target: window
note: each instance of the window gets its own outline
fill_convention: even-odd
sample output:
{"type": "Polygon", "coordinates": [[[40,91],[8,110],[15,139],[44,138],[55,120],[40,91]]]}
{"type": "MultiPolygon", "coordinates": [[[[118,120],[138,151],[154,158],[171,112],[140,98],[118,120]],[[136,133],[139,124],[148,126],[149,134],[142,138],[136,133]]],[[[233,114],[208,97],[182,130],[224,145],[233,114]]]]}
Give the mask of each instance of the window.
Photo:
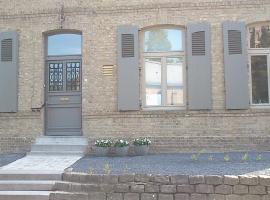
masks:
{"type": "Polygon", "coordinates": [[[250,44],[250,48],[270,48],[270,24],[258,24],[260,25],[256,25],[249,28],[250,38],[249,37],[250,44]]]}
{"type": "Polygon", "coordinates": [[[270,23],[263,23],[259,24],[253,25],[249,27],[249,47],[248,54],[249,52],[250,71],[251,93],[251,103],[254,105],[270,105],[269,94],[269,86],[270,82],[269,80],[270,72],[269,74],[270,68],[269,64],[270,48],[270,23]]]}
{"type": "Polygon", "coordinates": [[[152,29],[144,31],[143,59],[144,65],[144,107],[154,107],[161,106],[165,107],[174,106],[184,106],[184,67],[185,61],[184,57],[183,32],[181,29],[164,28],[160,28],[158,29],[152,29]]]}
{"type": "Polygon", "coordinates": [[[48,56],[67,55],[81,55],[81,35],[77,34],[59,34],[55,35],[52,35],[48,37],[48,56]]]}
{"type": "Polygon", "coordinates": [[[48,54],[47,58],[48,68],[48,90],[51,92],[63,92],[80,91],[81,89],[81,34],[64,33],[64,34],[60,33],[55,35],[49,35],[47,39],[47,44],[48,54]]]}

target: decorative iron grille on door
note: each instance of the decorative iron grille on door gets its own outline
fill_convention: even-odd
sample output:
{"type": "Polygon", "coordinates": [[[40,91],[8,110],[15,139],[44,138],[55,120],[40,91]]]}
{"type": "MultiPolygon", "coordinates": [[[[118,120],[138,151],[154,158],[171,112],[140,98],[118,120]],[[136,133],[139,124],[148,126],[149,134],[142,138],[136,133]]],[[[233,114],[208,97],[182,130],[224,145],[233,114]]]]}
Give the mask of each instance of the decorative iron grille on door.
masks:
{"type": "Polygon", "coordinates": [[[62,61],[64,62],[50,62],[49,64],[48,75],[49,81],[48,79],[49,85],[49,90],[50,92],[59,91],[57,92],[64,91],[80,91],[81,85],[81,63],[78,61],[72,61],[68,62],[62,61]]]}

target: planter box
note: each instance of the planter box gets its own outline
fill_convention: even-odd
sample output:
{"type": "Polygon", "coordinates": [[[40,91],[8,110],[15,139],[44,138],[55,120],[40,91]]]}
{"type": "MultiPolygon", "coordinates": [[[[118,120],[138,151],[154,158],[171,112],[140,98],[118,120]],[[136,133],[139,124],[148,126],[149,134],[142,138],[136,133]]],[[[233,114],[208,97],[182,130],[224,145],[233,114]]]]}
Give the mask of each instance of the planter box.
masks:
{"type": "Polygon", "coordinates": [[[134,149],[135,155],[141,156],[146,155],[148,154],[149,150],[149,145],[134,145],[134,149]]]}
{"type": "Polygon", "coordinates": [[[111,147],[95,147],[95,152],[96,156],[107,156],[109,151],[109,148],[111,147]]]}
{"type": "Polygon", "coordinates": [[[115,147],[115,150],[116,156],[127,156],[128,154],[129,146],[124,146],[126,147],[115,147]]]}

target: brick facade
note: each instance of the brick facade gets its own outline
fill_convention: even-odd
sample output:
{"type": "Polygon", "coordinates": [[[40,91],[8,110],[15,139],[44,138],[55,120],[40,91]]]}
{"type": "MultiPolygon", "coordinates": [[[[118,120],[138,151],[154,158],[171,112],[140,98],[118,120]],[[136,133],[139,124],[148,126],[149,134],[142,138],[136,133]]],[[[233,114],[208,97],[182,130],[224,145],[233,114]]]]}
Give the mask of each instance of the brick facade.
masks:
{"type": "Polygon", "coordinates": [[[235,20],[244,21],[248,24],[256,22],[267,21],[270,17],[270,2],[266,0],[209,1],[199,0],[195,2],[170,0],[155,1],[149,0],[135,0],[128,2],[123,0],[93,1],[70,1],[56,0],[37,1],[31,0],[18,2],[14,1],[0,2],[0,31],[17,30],[19,37],[18,113],[0,113],[0,152],[10,152],[27,151],[35,137],[43,134],[44,124],[44,111],[42,107],[44,100],[44,69],[45,65],[44,58],[45,35],[48,31],[60,29],[73,29],[82,31],[83,44],[82,49],[83,75],[82,100],[83,134],[91,139],[99,137],[120,137],[133,138],[139,136],[149,136],[163,145],[165,152],[170,150],[165,146],[177,145],[181,138],[185,138],[187,142],[184,148],[179,147],[177,151],[185,150],[191,150],[200,146],[206,149],[215,143],[212,137],[219,138],[221,148],[212,148],[216,150],[238,150],[239,145],[244,147],[249,145],[258,150],[261,145],[267,149],[270,130],[270,109],[255,109],[231,111],[225,110],[224,71],[222,35],[222,22],[226,20],[235,20]],[[141,29],[151,26],[167,24],[185,26],[190,22],[208,21],[211,25],[212,33],[212,93],[213,109],[209,111],[149,111],[117,112],[116,35],[116,29],[118,25],[128,24],[137,25],[141,29]],[[102,65],[114,65],[113,76],[104,76],[102,72],[102,65]],[[64,20],[61,25],[60,14],[63,5],[64,20]],[[32,112],[36,108],[41,108],[41,112],[32,112]],[[240,138],[234,141],[234,137],[240,138]]]}

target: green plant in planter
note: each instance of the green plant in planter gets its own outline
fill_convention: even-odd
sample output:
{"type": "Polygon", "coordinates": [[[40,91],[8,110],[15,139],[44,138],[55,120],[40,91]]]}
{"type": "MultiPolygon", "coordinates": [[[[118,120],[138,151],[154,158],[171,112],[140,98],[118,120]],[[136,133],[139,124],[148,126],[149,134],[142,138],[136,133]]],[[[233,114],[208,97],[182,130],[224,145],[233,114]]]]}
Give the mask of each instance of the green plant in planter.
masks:
{"type": "Polygon", "coordinates": [[[110,139],[99,139],[95,141],[95,146],[98,147],[111,147],[113,143],[110,139]]]}
{"type": "Polygon", "coordinates": [[[129,142],[125,140],[121,139],[117,140],[114,144],[114,147],[125,147],[129,146],[129,142]]]}
{"type": "Polygon", "coordinates": [[[107,156],[109,152],[109,150],[113,143],[110,139],[99,139],[95,141],[95,147],[96,145],[95,151],[97,156],[107,156]]]}
{"type": "Polygon", "coordinates": [[[138,138],[133,140],[134,149],[135,155],[142,156],[147,155],[148,153],[151,142],[151,140],[145,137],[143,138],[138,138]]]}
{"type": "Polygon", "coordinates": [[[147,138],[138,138],[133,141],[133,145],[137,146],[150,145],[151,144],[151,140],[147,138]]]}

